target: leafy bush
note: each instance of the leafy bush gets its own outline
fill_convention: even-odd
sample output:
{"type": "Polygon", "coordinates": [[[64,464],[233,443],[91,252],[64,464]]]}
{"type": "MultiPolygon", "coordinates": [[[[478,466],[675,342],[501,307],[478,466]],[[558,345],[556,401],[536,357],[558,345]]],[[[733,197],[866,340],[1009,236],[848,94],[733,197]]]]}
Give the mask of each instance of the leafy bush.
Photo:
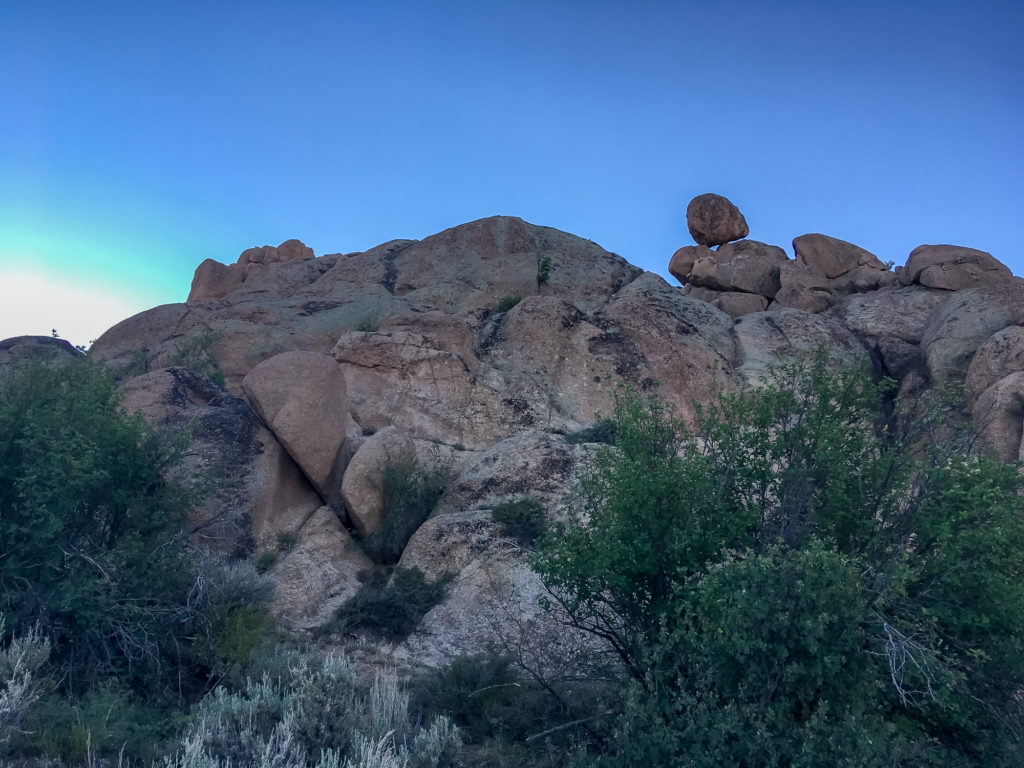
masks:
{"type": "Polygon", "coordinates": [[[532,562],[573,624],[607,643],[622,660],[628,677],[614,750],[601,764],[718,766],[913,765],[1004,766],[1024,764],[1024,625],[1024,524],[1018,471],[970,453],[971,436],[961,431],[952,411],[893,402],[891,381],[873,382],[864,368],[835,371],[821,355],[773,370],[763,388],[723,395],[698,413],[699,430],[689,433],[658,398],[623,393],[616,402],[616,446],[599,450],[581,482],[581,515],[588,519],[549,536],[532,562]]]}
{"type": "Polygon", "coordinates": [[[522,296],[513,295],[507,296],[500,299],[497,305],[496,311],[499,313],[504,313],[510,310],[522,301],[522,296]]]}
{"type": "Polygon", "coordinates": [[[427,612],[442,600],[452,576],[448,575],[429,583],[420,568],[396,568],[389,581],[379,578],[370,580],[354,597],[339,608],[332,630],[343,633],[361,629],[370,631],[394,642],[404,640],[415,628],[427,612]]]}
{"type": "Polygon", "coordinates": [[[383,502],[383,521],[380,527],[363,540],[363,547],[368,556],[377,563],[390,565],[397,563],[410,538],[429,516],[440,498],[448,481],[449,471],[447,466],[439,463],[430,468],[422,467],[412,452],[388,457],[379,479],[383,502]]]}
{"type": "Polygon", "coordinates": [[[546,256],[538,259],[536,281],[538,289],[549,282],[552,265],[552,259],[546,256]]]}
{"type": "Polygon", "coordinates": [[[566,437],[566,442],[570,444],[575,444],[598,443],[610,445],[614,445],[617,431],[617,422],[611,419],[601,419],[592,426],[581,430],[566,437]]]}
{"type": "Polygon", "coordinates": [[[196,493],[180,479],[172,479],[171,469],[182,461],[185,444],[148,428],[139,413],[129,417],[120,411],[119,395],[107,371],[83,358],[56,368],[34,364],[5,371],[0,382],[0,537],[5,549],[0,578],[0,610],[20,634],[38,624],[50,642],[63,690],[81,692],[93,681],[115,674],[150,691],[158,690],[165,661],[177,660],[203,616],[193,598],[196,569],[192,551],[180,528],[196,493]]]}
{"type": "Polygon", "coordinates": [[[528,545],[533,544],[544,532],[546,528],[546,520],[543,506],[539,501],[533,498],[522,498],[503,502],[495,506],[492,511],[492,519],[496,522],[504,524],[509,535],[528,545]]]}

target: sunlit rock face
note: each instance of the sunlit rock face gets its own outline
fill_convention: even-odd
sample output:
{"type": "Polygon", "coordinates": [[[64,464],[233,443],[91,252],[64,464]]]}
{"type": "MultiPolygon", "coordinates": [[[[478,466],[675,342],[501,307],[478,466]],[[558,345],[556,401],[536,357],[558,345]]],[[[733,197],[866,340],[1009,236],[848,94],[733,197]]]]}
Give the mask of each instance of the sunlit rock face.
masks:
{"type": "Polygon", "coordinates": [[[205,546],[238,555],[277,551],[275,612],[300,629],[322,627],[359,587],[360,574],[378,569],[361,550],[361,541],[385,524],[389,512],[382,500],[380,467],[389,451],[450,463],[449,483],[433,515],[413,534],[400,560],[435,579],[454,572],[453,587],[394,654],[431,665],[487,646],[495,628],[518,626],[526,637],[547,633],[536,602],[541,586],[527,566],[523,549],[491,515],[492,508],[509,499],[535,497],[551,520],[565,514],[573,503],[573,485],[590,449],[567,444],[564,437],[611,413],[617,386],[660,392],[684,420],[693,421],[694,404],[761,379],[773,364],[824,347],[835,366],[868,359],[876,375],[893,377],[903,392],[920,392],[939,382],[963,383],[986,444],[1006,461],[1020,457],[1024,394],[1024,283],[984,252],[949,246],[921,246],[897,272],[857,245],[821,234],[798,235],[791,258],[783,248],[748,238],[747,222],[731,202],[714,195],[694,199],[686,218],[695,242],[671,254],[669,270],[681,287],[641,270],[588,240],[509,217],[491,217],[456,227],[420,241],[393,240],[365,252],[316,256],[298,241],[247,251],[232,265],[201,263],[188,302],[154,308],[119,323],[95,342],[91,353],[125,378],[126,405],[160,424],[198,423],[199,462],[230,456],[232,488],[221,519],[216,504],[195,513],[194,536],[205,546]],[[224,389],[194,371],[224,380],[224,389]]]}

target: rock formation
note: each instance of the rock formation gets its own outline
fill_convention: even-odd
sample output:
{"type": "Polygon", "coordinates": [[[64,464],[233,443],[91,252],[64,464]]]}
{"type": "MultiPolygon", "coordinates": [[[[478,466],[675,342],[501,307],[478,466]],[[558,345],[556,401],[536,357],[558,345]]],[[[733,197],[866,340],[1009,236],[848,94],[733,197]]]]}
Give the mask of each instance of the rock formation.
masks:
{"type": "MultiPolygon", "coordinates": [[[[684,419],[693,420],[693,402],[759,379],[772,364],[823,345],[838,366],[868,356],[877,374],[891,376],[909,393],[946,381],[965,383],[970,407],[989,446],[1007,461],[1020,457],[1024,411],[1024,283],[987,253],[953,246],[921,246],[896,273],[863,248],[822,234],[796,236],[792,260],[781,247],[749,239],[745,218],[730,201],[704,194],[688,205],[687,224],[695,243],[673,254],[668,269],[685,287],[676,287],[581,238],[505,216],[475,221],[418,241],[394,240],[362,253],[315,255],[298,241],[246,251],[231,266],[208,261],[198,267],[188,302],[150,309],[109,329],[90,352],[124,377],[125,405],[174,430],[193,425],[196,468],[221,467],[231,482],[192,519],[192,533],[203,545],[237,556],[281,549],[282,536],[294,543],[277,556],[275,611],[298,628],[322,627],[359,586],[360,572],[375,568],[359,546],[383,519],[377,475],[390,453],[447,455],[453,476],[434,514],[410,539],[400,565],[419,568],[430,578],[457,573],[447,597],[394,654],[433,664],[481,648],[514,625],[524,637],[545,635],[535,598],[541,587],[527,566],[523,549],[489,514],[500,502],[532,496],[554,520],[571,505],[574,478],[588,451],[563,438],[611,412],[617,385],[659,390],[684,419]],[[225,388],[187,367],[190,362],[222,371],[225,388]],[[537,280],[541,264],[551,264],[548,281],[537,280]]],[[[16,349],[41,342],[0,342],[0,363],[16,349]]]]}

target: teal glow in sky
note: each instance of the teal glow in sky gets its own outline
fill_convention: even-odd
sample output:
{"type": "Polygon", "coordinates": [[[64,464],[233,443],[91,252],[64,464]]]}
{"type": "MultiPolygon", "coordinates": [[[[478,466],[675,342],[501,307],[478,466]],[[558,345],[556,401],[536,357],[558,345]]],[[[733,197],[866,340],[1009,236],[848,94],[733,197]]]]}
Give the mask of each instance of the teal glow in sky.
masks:
{"type": "Polygon", "coordinates": [[[0,0],[0,337],[57,330],[75,343],[86,343],[122,317],[157,304],[185,300],[194,268],[208,256],[229,263],[245,248],[300,237],[319,254],[362,250],[395,237],[418,238],[486,215],[507,214],[579,234],[663,276],[671,252],[690,241],[682,214],[690,197],[708,190],[727,195],[745,212],[752,238],[789,247],[792,237],[814,230],[849,240],[901,265],[919,243],[955,243],[987,250],[1022,275],[1024,260],[1015,229],[1024,216],[1024,55],[1024,4],[1017,2],[660,2],[648,1],[513,2],[61,2],[0,0]]]}

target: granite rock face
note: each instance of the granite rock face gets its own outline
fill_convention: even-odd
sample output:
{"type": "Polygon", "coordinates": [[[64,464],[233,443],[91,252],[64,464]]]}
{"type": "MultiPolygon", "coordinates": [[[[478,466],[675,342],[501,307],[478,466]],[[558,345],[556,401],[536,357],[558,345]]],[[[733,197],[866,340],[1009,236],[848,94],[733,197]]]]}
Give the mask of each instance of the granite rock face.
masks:
{"type": "MultiPolygon", "coordinates": [[[[749,239],[744,216],[720,196],[703,195],[689,204],[687,221],[695,242],[674,252],[668,270],[684,287],[675,286],[582,238],[508,217],[481,219],[418,241],[393,240],[364,252],[316,256],[298,241],[247,251],[232,265],[201,263],[188,302],[151,309],[116,325],[96,342],[91,353],[125,378],[125,404],[174,429],[197,424],[197,467],[227,462],[234,481],[225,497],[196,512],[192,534],[201,544],[235,557],[277,550],[275,611],[300,629],[322,626],[359,587],[359,574],[375,567],[360,547],[382,522],[378,473],[392,453],[447,456],[452,477],[433,515],[415,532],[401,556],[402,567],[419,567],[430,580],[455,573],[447,598],[427,614],[411,638],[392,650],[395,656],[433,665],[485,647],[497,637],[560,637],[536,604],[542,587],[528,566],[525,549],[490,513],[502,501],[534,497],[553,521],[573,507],[573,482],[593,448],[569,445],[563,438],[613,411],[618,386],[658,392],[691,424],[695,403],[761,379],[772,365],[823,347],[837,367],[868,358],[875,373],[895,378],[904,393],[949,381],[964,384],[985,444],[1007,461],[1021,456],[1024,383],[1024,283],[986,253],[952,246],[922,246],[897,273],[855,244],[816,233],[795,238],[793,259],[780,247],[749,239]],[[224,389],[194,371],[220,369],[224,389]]],[[[0,343],[0,361],[19,343],[0,343]]]]}

